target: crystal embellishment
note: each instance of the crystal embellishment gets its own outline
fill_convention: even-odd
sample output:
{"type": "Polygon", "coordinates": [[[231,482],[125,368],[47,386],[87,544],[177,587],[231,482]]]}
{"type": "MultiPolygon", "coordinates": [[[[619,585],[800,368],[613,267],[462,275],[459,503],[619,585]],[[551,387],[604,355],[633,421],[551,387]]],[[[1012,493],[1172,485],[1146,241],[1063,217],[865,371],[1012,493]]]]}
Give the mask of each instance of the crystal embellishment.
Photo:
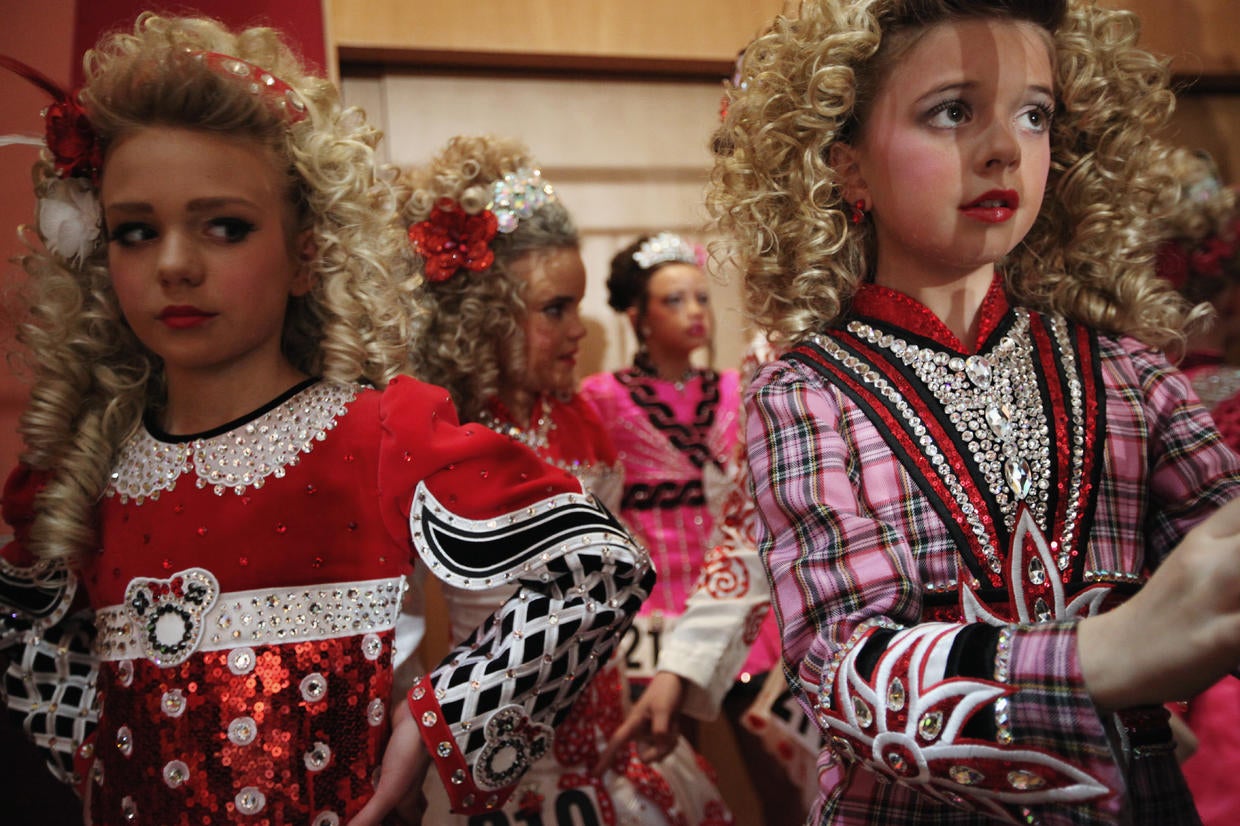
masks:
{"type": "Polygon", "coordinates": [[[248,745],[256,739],[258,731],[256,721],[252,718],[247,716],[234,719],[229,725],[227,732],[228,739],[236,745],[243,746],[248,745]]]}
{"type": "Polygon", "coordinates": [[[1034,585],[1042,585],[1046,583],[1047,579],[1047,574],[1046,567],[1038,556],[1032,556],[1027,566],[1029,582],[1034,585]]]}
{"type": "Polygon", "coordinates": [[[927,741],[932,741],[937,738],[942,731],[944,720],[944,714],[940,711],[933,711],[923,714],[918,723],[918,735],[927,741]]]}
{"type": "Polygon", "coordinates": [[[853,708],[859,725],[863,728],[867,728],[873,723],[873,718],[871,710],[860,697],[853,697],[853,708]]]}
{"type": "Polygon", "coordinates": [[[367,708],[367,721],[370,726],[377,726],[382,724],[384,720],[385,710],[384,700],[376,698],[371,701],[367,708]]]}
{"type": "Polygon", "coordinates": [[[1008,405],[1001,403],[989,407],[986,412],[986,422],[995,436],[1001,439],[1005,439],[1012,430],[1012,420],[1011,411],[1008,405]]]}
{"type": "Polygon", "coordinates": [[[128,726],[120,726],[117,730],[115,737],[115,743],[118,750],[121,754],[127,757],[131,756],[133,751],[133,738],[132,733],[128,726]]]}
{"type": "Polygon", "coordinates": [[[1007,780],[1010,786],[1015,789],[1021,791],[1029,791],[1043,788],[1046,784],[1046,780],[1030,770],[1010,770],[1007,775],[1007,780]]]}
{"type": "Polygon", "coordinates": [[[962,765],[954,765],[949,768],[948,773],[952,780],[957,783],[964,786],[973,786],[981,784],[985,781],[985,776],[979,771],[971,767],[962,765]]]}
{"type": "Polygon", "coordinates": [[[281,476],[330,431],[359,392],[356,385],[321,381],[297,394],[284,403],[245,424],[220,435],[183,442],[162,442],[143,428],[121,447],[106,494],[119,497],[123,504],[131,500],[138,503],[175,488],[182,476],[193,473],[199,487],[210,487],[217,496],[230,491],[240,495],[250,488],[260,488],[268,478],[281,476]]]}
{"type": "Polygon", "coordinates": [[[255,814],[261,811],[265,807],[266,801],[264,793],[256,787],[250,786],[242,789],[235,797],[234,801],[237,808],[241,813],[249,815],[255,814]]]}
{"type": "Polygon", "coordinates": [[[985,357],[974,355],[966,359],[964,365],[965,374],[976,387],[983,390],[988,389],[991,383],[992,371],[990,363],[985,357]]]}
{"type": "Polygon", "coordinates": [[[491,201],[486,208],[496,215],[499,232],[507,234],[514,232],[521,220],[530,218],[537,210],[546,204],[558,200],[552,186],[542,178],[541,170],[522,167],[506,174],[491,185],[491,201]]]}
{"type": "Polygon", "coordinates": [[[164,767],[163,772],[163,778],[166,785],[170,788],[177,788],[184,784],[189,777],[189,768],[185,762],[177,760],[168,762],[164,767]]]}
{"type": "Polygon", "coordinates": [[[1022,458],[1009,457],[1004,464],[1004,474],[1009,487],[1017,500],[1023,500],[1027,498],[1032,488],[1032,474],[1028,461],[1022,458]]]}
{"type": "Polygon", "coordinates": [[[887,703],[889,708],[893,711],[899,712],[904,708],[906,700],[906,691],[902,680],[898,677],[894,677],[889,684],[887,695],[887,703]]]}
{"type": "Polygon", "coordinates": [[[310,750],[303,755],[304,763],[308,771],[315,772],[323,770],[330,762],[332,753],[330,748],[327,744],[320,741],[316,741],[310,750]]]}

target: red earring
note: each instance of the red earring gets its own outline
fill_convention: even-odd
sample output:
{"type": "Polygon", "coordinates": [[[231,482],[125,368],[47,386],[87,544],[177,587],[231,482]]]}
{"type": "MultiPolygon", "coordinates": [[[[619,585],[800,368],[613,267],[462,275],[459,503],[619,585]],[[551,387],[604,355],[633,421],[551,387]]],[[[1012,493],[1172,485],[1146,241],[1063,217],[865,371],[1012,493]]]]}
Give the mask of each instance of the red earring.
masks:
{"type": "Polygon", "coordinates": [[[850,217],[851,222],[855,225],[861,224],[865,219],[866,215],[865,208],[865,200],[859,199],[851,206],[850,217]]]}

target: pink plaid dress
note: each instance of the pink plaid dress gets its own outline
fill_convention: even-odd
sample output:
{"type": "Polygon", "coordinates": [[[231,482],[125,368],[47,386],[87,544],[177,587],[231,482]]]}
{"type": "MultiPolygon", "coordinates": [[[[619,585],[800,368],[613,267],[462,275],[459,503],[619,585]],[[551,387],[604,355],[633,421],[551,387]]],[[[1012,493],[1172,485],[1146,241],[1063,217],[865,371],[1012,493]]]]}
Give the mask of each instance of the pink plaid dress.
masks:
{"type": "Polygon", "coordinates": [[[1131,595],[1192,526],[1240,490],[1240,460],[1225,447],[1182,375],[1134,338],[1106,337],[1062,318],[1009,306],[997,279],[985,301],[976,346],[967,350],[926,308],[900,293],[870,285],[858,292],[847,320],[762,369],[751,387],[747,408],[749,458],[760,522],[760,552],[771,576],[791,685],[830,745],[820,758],[822,786],[810,820],[817,824],[1115,824],[1186,824],[1198,821],[1174,758],[1164,709],[1142,709],[1103,719],[1089,700],[1076,655],[1075,623],[1131,595]]]}

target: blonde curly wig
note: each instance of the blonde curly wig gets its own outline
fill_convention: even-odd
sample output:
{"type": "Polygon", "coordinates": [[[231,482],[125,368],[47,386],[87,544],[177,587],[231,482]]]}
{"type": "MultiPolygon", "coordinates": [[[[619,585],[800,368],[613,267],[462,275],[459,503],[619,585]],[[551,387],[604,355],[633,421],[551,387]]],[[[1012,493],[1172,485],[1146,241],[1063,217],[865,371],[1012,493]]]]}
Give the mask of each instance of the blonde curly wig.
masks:
{"type": "MultiPolygon", "coordinates": [[[[375,147],[381,135],[356,111],[343,109],[333,85],[308,71],[272,28],[253,28],[233,33],[211,19],[164,18],[147,13],[139,17],[132,32],[109,34],[83,59],[86,73],[81,99],[103,150],[105,176],[108,149],[129,134],[152,126],[179,127],[251,139],[265,147],[278,167],[286,170],[300,230],[310,229],[317,248],[311,293],[290,302],[282,347],[293,365],[305,373],[343,381],[365,379],[381,385],[406,366],[410,329],[407,294],[413,287],[413,264],[395,208],[402,198],[376,164],[375,147]],[[264,95],[253,94],[245,83],[218,73],[193,56],[193,52],[219,52],[256,64],[289,84],[307,104],[308,117],[291,125],[264,95]]],[[[145,411],[159,406],[163,397],[161,361],[138,341],[126,324],[109,280],[106,243],[102,237],[80,263],[43,252],[32,243],[22,262],[29,276],[28,309],[17,336],[29,348],[33,377],[32,397],[19,426],[27,448],[23,460],[52,476],[36,503],[38,515],[31,531],[31,548],[42,557],[72,559],[95,546],[95,512],[119,446],[139,425],[145,411]]],[[[35,196],[43,196],[56,178],[51,161],[44,160],[34,170],[35,196]]]]}
{"type": "MultiPolygon", "coordinates": [[[[498,233],[491,243],[495,261],[480,273],[462,269],[445,281],[422,283],[415,296],[415,345],[411,358],[413,372],[419,379],[448,389],[462,421],[476,421],[502,388],[518,384],[525,372],[525,338],[522,327],[526,307],[523,296],[526,281],[513,275],[513,265],[525,257],[580,245],[577,230],[569,212],[558,199],[547,202],[528,218],[521,219],[513,233],[498,233]]],[[[538,167],[525,146],[516,140],[492,136],[456,136],[429,164],[407,170],[401,179],[411,194],[402,212],[409,225],[426,220],[436,202],[447,197],[469,212],[477,212],[489,203],[491,184],[511,172],[538,167]]]]}
{"type": "Polygon", "coordinates": [[[1056,59],[1057,107],[1051,131],[1052,160],[1047,189],[1039,217],[1021,244],[999,265],[1011,297],[1023,305],[1060,313],[1106,332],[1133,335],[1158,348],[1182,343],[1184,327],[1205,315],[1204,308],[1193,309],[1153,273],[1153,243],[1159,218],[1158,195],[1172,185],[1161,161],[1169,150],[1151,136],[1167,123],[1174,106],[1166,63],[1137,48],[1138,22],[1134,14],[1100,8],[1090,0],[805,0],[796,19],[781,17],[745,50],[741,71],[744,81],[730,90],[726,117],[714,139],[716,158],[707,202],[719,230],[728,240],[725,253],[743,272],[747,313],[777,343],[790,343],[838,322],[859,285],[869,279],[874,250],[868,224],[851,225],[836,171],[828,163],[831,146],[855,134],[889,69],[930,24],[969,17],[997,16],[1030,21],[1048,30],[1056,59]]]}

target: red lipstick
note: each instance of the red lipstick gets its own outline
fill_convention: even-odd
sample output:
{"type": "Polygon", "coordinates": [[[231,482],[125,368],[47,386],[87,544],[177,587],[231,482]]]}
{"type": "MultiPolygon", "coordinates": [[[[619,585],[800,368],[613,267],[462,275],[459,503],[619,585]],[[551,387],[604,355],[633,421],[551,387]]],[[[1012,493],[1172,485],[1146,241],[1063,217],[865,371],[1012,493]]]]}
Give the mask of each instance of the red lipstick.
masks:
{"type": "Polygon", "coordinates": [[[991,190],[961,207],[961,211],[967,216],[985,223],[1001,223],[1010,219],[1019,205],[1019,194],[1012,190],[991,190]]]}
{"type": "Polygon", "coordinates": [[[172,329],[184,329],[200,325],[217,315],[189,305],[171,305],[164,308],[156,318],[172,329]]]}

